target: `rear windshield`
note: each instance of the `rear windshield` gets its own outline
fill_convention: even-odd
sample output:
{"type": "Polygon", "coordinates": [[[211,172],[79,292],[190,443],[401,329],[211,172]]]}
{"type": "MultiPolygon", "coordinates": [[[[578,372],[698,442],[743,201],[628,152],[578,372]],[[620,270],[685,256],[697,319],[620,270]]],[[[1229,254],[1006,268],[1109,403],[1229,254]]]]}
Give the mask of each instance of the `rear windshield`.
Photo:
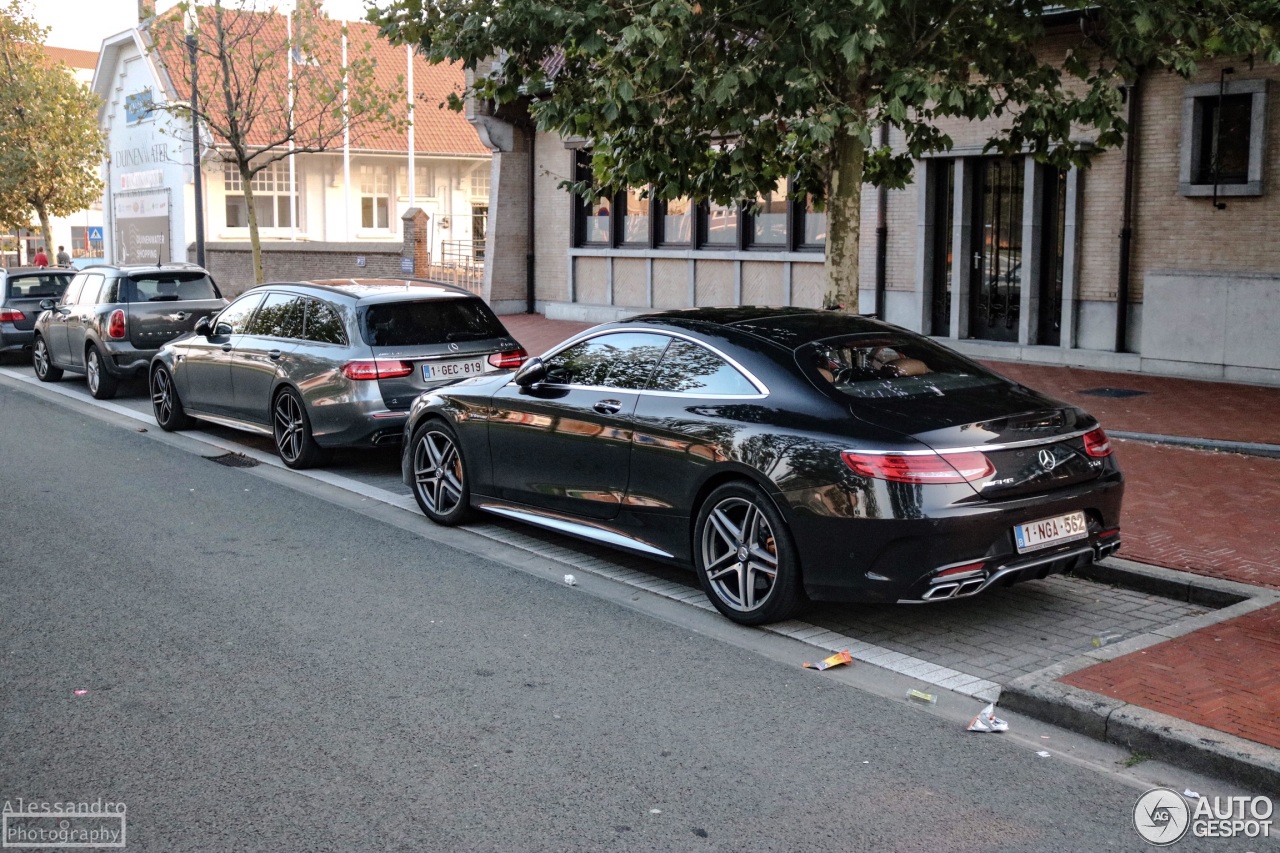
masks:
{"type": "Polygon", "coordinates": [[[129,302],[152,302],[213,300],[222,297],[213,281],[207,274],[199,272],[157,272],[155,273],[140,273],[129,276],[125,299],[129,302]]]}
{"type": "Polygon", "coordinates": [[[363,339],[368,345],[376,347],[403,347],[479,340],[508,336],[507,332],[488,306],[480,300],[463,298],[399,302],[369,305],[365,310],[361,327],[363,339]]]}
{"type": "Polygon", "coordinates": [[[893,399],[946,396],[957,391],[1004,383],[1004,380],[975,363],[923,338],[901,334],[887,333],[826,340],[807,345],[796,353],[802,366],[817,382],[850,397],[864,399],[893,399]]]}
{"type": "Polygon", "coordinates": [[[62,275],[56,274],[32,274],[28,275],[14,275],[8,278],[8,293],[10,298],[39,298],[60,297],[65,290],[72,277],[71,274],[62,275]]]}

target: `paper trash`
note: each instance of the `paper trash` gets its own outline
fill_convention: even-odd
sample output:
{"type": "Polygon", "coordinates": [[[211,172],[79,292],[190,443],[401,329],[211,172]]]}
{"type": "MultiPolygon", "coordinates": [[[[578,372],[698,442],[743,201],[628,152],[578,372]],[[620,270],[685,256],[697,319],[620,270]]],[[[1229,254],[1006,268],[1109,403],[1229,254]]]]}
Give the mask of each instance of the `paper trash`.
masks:
{"type": "Polygon", "coordinates": [[[851,664],[852,660],[851,654],[848,650],[844,650],[833,655],[817,663],[811,663],[807,662],[802,665],[806,668],[810,668],[820,670],[825,670],[837,666],[851,664]]]}
{"type": "Polygon", "coordinates": [[[994,713],[994,702],[986,706],[973,719],[968,726],[968,731],[979,732],[1008,732],[1009,726],[1007,722],[996,717],[994,713]]]}

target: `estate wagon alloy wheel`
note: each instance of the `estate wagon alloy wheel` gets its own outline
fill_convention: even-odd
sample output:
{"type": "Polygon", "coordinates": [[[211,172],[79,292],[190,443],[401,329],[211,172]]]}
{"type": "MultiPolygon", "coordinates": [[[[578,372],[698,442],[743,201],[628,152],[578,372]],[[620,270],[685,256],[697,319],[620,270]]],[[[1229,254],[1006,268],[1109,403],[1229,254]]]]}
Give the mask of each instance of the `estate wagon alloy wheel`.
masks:
{"type": "Polygon", "coordinates": [[[313,436],[309,419],[302,401],[292,389],[285,389],[278,394],[272,407],[273,432],[278,452],[283,462],[290,468],[303,469],[322,464],[328,457],[327,452],[316,443],[313,436]]]}
{"type": "Polygon", "coordinates": [[[756,486],[745,483],[730,483],[716,489],[702,505],[695,530],[695,558],[699,582],[710,600],[723,615],[740,624],[756,625],[786,619],[802,605],[798,554],[784,521],[770,499],[756,486]]]}
{"type": "Polygon", "coordinates": [[[153,371],[150,384],[154,415],[158,425],[165,431],[173,431],[186,428],[192,425],[193,419],[187,415],[178,395],[171,375],[165,367],[158,367],[153,371]]]}
{"type": "Polygon", "coordinates": [[[118,380],[106,371],[101,354],[96,346],[90,345],[86,352],[86,377],[89,390],[93,398],[102,400],[115,398],[118,388],[118,380]]]}
{"type": "Polygon", "coordinates": [[[466,519],[469,509],[469,486],[465,472],[465,467],[455,434],[452,429],[440,422],[432,421],[415,431],[412,441],[413,490],[415,498],[426,516],[439,524],[452,526],[466,519]]]}
{"type": "Polygon", "coordinates": [[[47,345],[43,337],[37,336],[34,343],[32,356],[33,360],[33,369],[37,378],[44,382],[56,382],[63,378],[64,373],[62,369],[55,366],[51,361],[47,345]]]}

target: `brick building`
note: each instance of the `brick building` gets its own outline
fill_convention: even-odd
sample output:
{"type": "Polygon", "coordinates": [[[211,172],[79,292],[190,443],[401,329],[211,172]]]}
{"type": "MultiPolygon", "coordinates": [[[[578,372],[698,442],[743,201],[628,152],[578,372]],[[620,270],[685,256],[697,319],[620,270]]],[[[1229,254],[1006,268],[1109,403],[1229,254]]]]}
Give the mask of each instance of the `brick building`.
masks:
{"type": "MultiPolygon", "coordinates": [[[[897,191],[863,190],[860,307],[974,355],[1280,385],[1280,190],[1280,124],[1274,115],[1280,67],[1241,61],[1205,63],[1192,80],[1161,72],[1141,78],[1128,94],[1136,131],[1127,147],[1099,154],[1088,169],[1055,170],[1023,157],[999,158],[981,154],[992,124],[955,122],[947,129],[956,143],[952,152],[918,161],[912,185],[897,191]],[[877,259],[878,208],[883,201],[887,233],[883,269],[877,259]],[[884,305],[876,306],[877,275],[884,276],[884,305]]],[[[647,310],[725,304],[821,305],[825,217],[777,194],[759,200],[760,213],[644,201],[633,192],[588,209],[557,186],[579,174],[579,142],[532,131],[474,108],[470,118],[494,153],[486,293],[496,304],[513,306],[528,300],[554,318],[601,320],[647,310]]]]}
{"type": "MultiPolygon", "coordinates": [[[[432,65],[406,51],[378,38],[376,28],[366,23],[345,24],[354,57],[358,41],[370,45],[380,86],[390,88],[412,79],[415,105],[411,129],[365,123],[357,133],[353,122],[350,142],[322,153],[299,154],[274,164],[251,179],[267,280],[411,272],[424,276],[451,258],[479,270],[487,217],[490,154],[462,115],[439,106],[451,91],[462,91],[463,75],[460,66],[432,65]],[[407,233],[405,214],[415,210],[426,213],[422,234],[407,233]]],[[[154,106],[188,99],[191,88],[178,56],[162,55],[145,24],[104,40],[92,87],[102,99],[101,125],[108,138],[109,159],[105,166],[105,248],[108,261],[195,260],[195,204],[190,123],[154,106]]],[[[204,126],[201,139],[202,208],[206,239],[206,262],[225,289],[234,294],[253,282],[247,211],[239,171],[222,156],[227,141],[211,137],[204,126]]],[[[297,56],[296,63],[321,64],[338,80],[343,72],[336,47],[342,40],[342,22],[324,20],[322,36],[334,57],[297,56]]],[[[288,83],[286,58],[281,55],[267,84],[283,92],[288,83]]],[[[237,14],[269,15],[283,45],[286,21],[273,11],[237,14]]],[[[222,92],[201,85],[201,98],[215,109],[222,92]]]]}

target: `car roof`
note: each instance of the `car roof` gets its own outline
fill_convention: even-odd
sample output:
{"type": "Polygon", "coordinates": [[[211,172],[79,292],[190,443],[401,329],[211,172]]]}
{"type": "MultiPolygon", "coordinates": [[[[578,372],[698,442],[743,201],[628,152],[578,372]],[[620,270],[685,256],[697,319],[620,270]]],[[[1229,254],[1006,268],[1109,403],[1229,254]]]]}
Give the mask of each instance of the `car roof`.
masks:
{"type": "Polygon", "coordinates": [[[693,330],[735,332],[764,340],[791,351],[815,341],[851,335],[901,331],[896,327],[869,317],[841,312],[799,308],[785,308],[758,306],[703,308],[667,311],[637,316],[620,322],[671,326],[693,330]]]}
{"type": "Polygon", "coordinates": [[[271,287],[291,287],[323,291],[333,294],[345,296],[363,304],[400,301],[409,293],[414,299],[448,299],[467,298],[480,299],[476,295],[462,288],[446,284],[410,278],[397,279],[357,278],[264,283],[249,290],[271,287]]]}
{"type": "Polygon", "coordinates": [[[73,275],[79,271],[73,268],[57,267],[46,267],[24,266],[25,267],[0,268],[0,273],[10,276],[15,275],[40,274],[47,274],[49,273],[73,275]]]}

